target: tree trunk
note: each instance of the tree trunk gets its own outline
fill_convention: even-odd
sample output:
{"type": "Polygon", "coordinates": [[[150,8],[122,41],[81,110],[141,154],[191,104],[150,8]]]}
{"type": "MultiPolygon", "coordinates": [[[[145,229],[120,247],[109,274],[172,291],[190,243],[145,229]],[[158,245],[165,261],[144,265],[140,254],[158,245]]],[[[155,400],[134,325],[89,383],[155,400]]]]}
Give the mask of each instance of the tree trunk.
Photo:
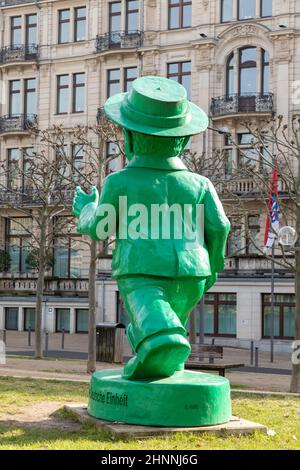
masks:
{"type": "Polygon", "coordinates": [[[91,374],[96,371],[96,295],[95,291],[96,271],[96,264],[97,242],[92,239],[90,247],[90,254],[89,277],[89,321],[88,344],[88,351],[87,372],[91,374]]]}
{"type": "MultiPolygon", "coordinates": [[[[300,240],[298,240],[296,245],[295,260],[295,341],[300,340],[300,250],[300,240]]],[[[292,374],[290,391],[295,393],[300,391],[300,364],[292,363],[292,374]]],[[[296,192],[296,230],[299,235],[300,232],[300,172],[300,156],[299,154],[298,182],[296,192]]]]}
{"type": "Polygon", "coordinates": [[[39,359],[43,357],[42,342],[42,307],[44,287],[45,270],[46,246],[46,222],[41,225],[41,231],[39,251],[39,264],[37,284],[36,300],[35,315],[35,358],[39,359]]]}

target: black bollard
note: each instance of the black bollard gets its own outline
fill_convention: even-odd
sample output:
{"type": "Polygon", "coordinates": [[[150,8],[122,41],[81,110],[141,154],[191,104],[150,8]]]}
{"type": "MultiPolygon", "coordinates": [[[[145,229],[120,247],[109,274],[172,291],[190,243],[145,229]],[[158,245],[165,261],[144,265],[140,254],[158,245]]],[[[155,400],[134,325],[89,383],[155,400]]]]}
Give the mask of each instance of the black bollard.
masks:
{"type": "Polygon", "coordinates": [[[49,334],[47,330],[45,333],[45,357],[49,356],[48,355],[48,350],[49,334]]]}
{"type": "Polygon", "coordinates": [[[250,356],[250,364],[253,365],[254,357],[254,342],[252,339],[251,343],[250,356]]]}
{"type": "Polygon", "coordinates": [[[28,346],[31,346],[31,328],[29,325],[28,332],[28,346]]]}
{"type": "Polygon", "coordinates": [[[257,347],[255,347],[255,367],[258,368],[259,362],[259,348],[257,347]]]}
{"type": "Polygon", "coordinates": [[[65,337],[65,329],[62,329],[61,345],[61,349],[63,350],[64,349],[65,337]]]}

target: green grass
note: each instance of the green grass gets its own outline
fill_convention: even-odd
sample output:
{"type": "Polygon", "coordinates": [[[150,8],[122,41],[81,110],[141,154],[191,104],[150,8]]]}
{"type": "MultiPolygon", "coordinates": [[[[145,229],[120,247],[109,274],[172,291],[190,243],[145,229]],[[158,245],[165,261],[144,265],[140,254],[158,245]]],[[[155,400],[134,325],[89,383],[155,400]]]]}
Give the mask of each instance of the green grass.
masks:
{"type": "MultiPolygon", "coordinates": [[[[209,435],[186,434],[178,433],[172,436],[152,438],[140,440],[130,440],[118,439],[101,432],[92,425],[85,425],[76,430],[68,430],[63,427],[52,429],[25,426],[20,423],[13,423],[9,424],[0,417],[0,449],[120,449],[152,449],[156,450],[173,449],[181,450],[188,449],[300,449],[300,398],[288,397],[250,395],[233,392],[233,413],[244,418],[262,423],[275,432],[274,437],[257,433],[251,436],[220,437],[209,435]]],[[[87,398],[87,391],[88,385],[83,383],[0,377],[0,399],[1,407],[0,412],[12,415],[18,412],[20,406],[31,405],[42,401],[69,402],[85,402],[87,398]]],[[[61,410],[55,415],[62,420],[73,420],[67,411],[61,410]]]]}

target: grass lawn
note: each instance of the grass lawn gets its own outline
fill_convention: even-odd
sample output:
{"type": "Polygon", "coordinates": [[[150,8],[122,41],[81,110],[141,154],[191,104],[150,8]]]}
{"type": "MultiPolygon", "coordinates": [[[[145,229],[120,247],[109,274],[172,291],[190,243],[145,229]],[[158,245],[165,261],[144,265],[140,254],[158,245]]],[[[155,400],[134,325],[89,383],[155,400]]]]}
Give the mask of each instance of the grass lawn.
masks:
{"type": "Polygon", "coordinates": [[[7,377],[0,377],[0,449],[97,449],[101,450],[122,449],[143,449],[150,450],[179,449],[288,449],[300,449],[300,403],[299,398],[289,398],[274,396],[267,397],[256,395],[249,395],[233,392],[233,413],[244,418],[267,425],[269,429],[274,431],[273,435],[265,435],[257,433],[251,436],[219,437],[209,435],[183,434],[178,433],[174,436],[154,438],[139,440],[120,440],[101,432],[91,425],[81,425],[74,423],[66,411],[59,411],[55,417],[55,427],[44,423],[34,423],[22,422],[22,413],[26,414],[26,409],[35,410],[35,407],[46,407],[49,402],[61,403],[70,402],[86,402],[88,385],[83,383],[27,379],[19,379],[7,377]]]}

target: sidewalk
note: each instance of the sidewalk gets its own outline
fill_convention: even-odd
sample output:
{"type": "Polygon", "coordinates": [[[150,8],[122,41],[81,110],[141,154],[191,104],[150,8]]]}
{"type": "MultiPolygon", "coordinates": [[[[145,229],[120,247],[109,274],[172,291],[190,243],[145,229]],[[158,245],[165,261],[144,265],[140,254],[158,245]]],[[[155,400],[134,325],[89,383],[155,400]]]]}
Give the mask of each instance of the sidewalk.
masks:
{"type": "MultiPolygon", "coordinates": [[[[56,359],[49,359],[38,360],[30,359],[23,354],[33,354],[34,334],[32,334],[31,342],[32,346],[28,347],[28,332],[14,332],[8,331],[6,338],[7,363],[0,366],[0,376],[30,377],[66,380],[89,381],[90,377],[86,372],[87,340],[87,334],[77,335],[65,334],[65,349],[61,350],[61,333],[49,334],[49,350],[54,352],[60,357],[56,359]]],[[[255,369],[250,363],[250,351],[226,347],[223,360],[217,362],[244,363],[247,368],[228,371],[226,375],[233,385],[238,387],[257,390],[263,390],[289,392],[291,366],[290,355],[285,353],[275,354],[275,362],[270,364],[270,354],[262,351],[259,355],[259,369],[255,369]]],[[[103,369],[120,367],[120,365],[105,363],[97,363],[97,369],[103,369]]],[[[126,358],[131,355],[131,350],[126,340],[123,354],[126,358]]]]}

